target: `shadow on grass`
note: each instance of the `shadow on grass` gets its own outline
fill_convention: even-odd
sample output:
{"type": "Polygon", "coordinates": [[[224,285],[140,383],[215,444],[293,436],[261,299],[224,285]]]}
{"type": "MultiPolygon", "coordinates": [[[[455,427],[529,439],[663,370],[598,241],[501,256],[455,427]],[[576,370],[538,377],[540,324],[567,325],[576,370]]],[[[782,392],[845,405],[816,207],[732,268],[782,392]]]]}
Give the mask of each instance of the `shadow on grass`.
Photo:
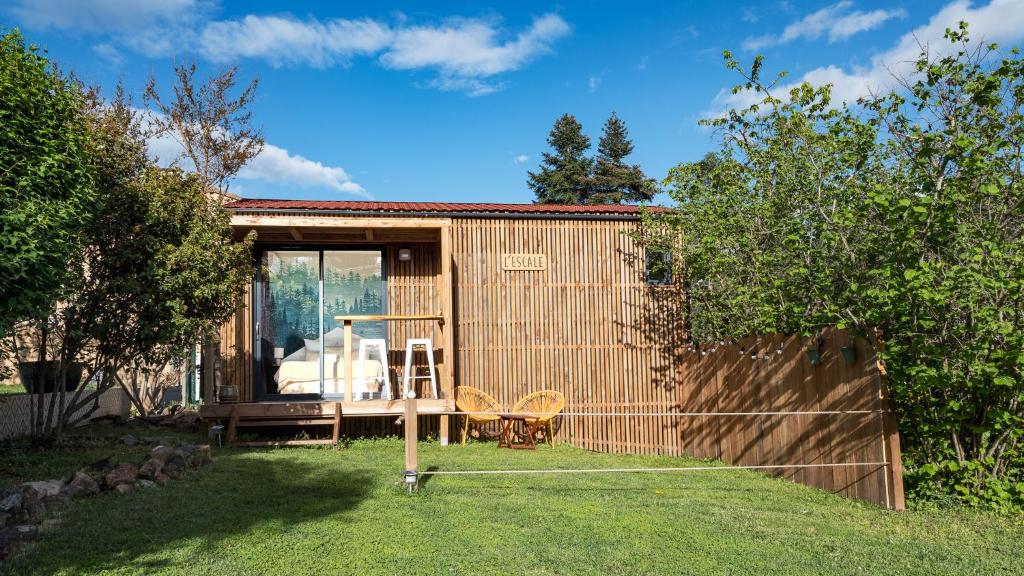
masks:
{"type": "Polygon", "coordinates": [[[30,549],[0,565],[0,574],[94,573],[108,570],[148,573],[173,566],[179,569],[190,561],[187,549],[223,559],[226,565],[231,565],[233,544],[225,541],[243,537],[255,530],[284,535],[306,522],[349,513],[374,489],[374,475],[368,470],[339,470],[338,465],[325,460],[322,466],[300,461],[300,457],[281,451],[250,451],[218,454],[214,463],[187,479],[174,482],[166,488],[143,491],[127,497],[110,494],[77,502],[68,509],[62,526],[48,533],[30,549]]]}

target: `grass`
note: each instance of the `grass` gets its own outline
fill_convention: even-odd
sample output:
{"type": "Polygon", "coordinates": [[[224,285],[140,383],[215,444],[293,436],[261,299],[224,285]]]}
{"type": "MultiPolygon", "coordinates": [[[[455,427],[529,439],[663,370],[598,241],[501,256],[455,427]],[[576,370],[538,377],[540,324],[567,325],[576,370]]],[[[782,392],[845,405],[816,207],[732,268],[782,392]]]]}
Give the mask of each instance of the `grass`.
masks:
{"type": "MultiPolygon", "coordinates": [[[[27,551],[0,565],[0,574],[587,574],[1019,574],[1024,572],[1024,526],[1018,521],[962,511],[896,513],[755,473],[735,470],[679,474],[437,476],[428,479],[413,497],[404,493],[400,475],[404,455],[400,439],[357,440],[341,448],[215,449],[215,462],[184,481],[124,498],[110,494],[73,504],[60,526],[27,551]]],[[[498,451],[490,442],[445,448],[430,442],[420,444],[420,467],[440,470],[658,466],[686,464],[682,458],[603,456],[564,446],[529,452],[498,451]]],[[[92,427],[83,457],[92,459],[124,429],[92,427]]],[[[25,456],[9,479],[49,470],[51,466],[25,456]]],[[[49,452],[63,465],[71,459],[59,445],[49,452]]]]}
{"type": "Polygon", "coordinates": [[[7,395],[20,394],[24,394],[28,392],[23,385],[19,384],[4,383],[0,383],[0,396],[7,395]]]}

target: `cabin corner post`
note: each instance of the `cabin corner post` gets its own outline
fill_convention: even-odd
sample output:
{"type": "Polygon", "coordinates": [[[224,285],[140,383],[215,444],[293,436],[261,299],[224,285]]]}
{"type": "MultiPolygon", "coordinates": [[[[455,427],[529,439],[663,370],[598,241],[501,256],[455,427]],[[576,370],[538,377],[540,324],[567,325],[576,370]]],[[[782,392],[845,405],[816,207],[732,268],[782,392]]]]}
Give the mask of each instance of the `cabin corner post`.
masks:
{"type": "MultiPolygon", "coordinates": [[[[441,228],[441,296],[440,301],[442,321],[443,355],[441,386],[443,399],[450,399],[454,393],[454,367],[456,352],[454,346],[454,329],[455,331],[453,304],[452,253],[452,225],[449,223],[441,228]]],[[[441,415],[439,425],[439,441],[442,446],[447,446],[449,442],[449,415],[441,415]]]]}

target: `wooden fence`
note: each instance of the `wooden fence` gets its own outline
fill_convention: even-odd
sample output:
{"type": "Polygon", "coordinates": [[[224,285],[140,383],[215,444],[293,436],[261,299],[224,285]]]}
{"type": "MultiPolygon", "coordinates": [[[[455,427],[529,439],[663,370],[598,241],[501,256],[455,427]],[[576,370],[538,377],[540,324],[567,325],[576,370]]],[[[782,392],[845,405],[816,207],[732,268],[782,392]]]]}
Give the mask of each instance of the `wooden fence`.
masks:
{"type": "Polygon", "coordinates": [[[743,466],[788,466],[767,471],[801,483],[897,509],[904,508],[898,434],[875,352],[869,341],[851,339],[844,331],[828,330],[819,339],[774,336],[745,339],[735,344],[712,344],[700,350],[678,349],[673,381],[660,381],[661,390],[647,390],[639,379],[631,387],[594,390],[595,401],[567,403],[566,413],[594,412],[595,416],[565,416],[559,434],[571,444],[596,451],[639,454],[689,455],[700,458],[712,458],[743,466]],[[820,363],[813,365],[806,351],[820,349],[820,363]],[[840,348],[853,347],[853,357],[847,360],[840,348]],[[628,416],[609,416],[608,413],[634,413],[628,416]]]}

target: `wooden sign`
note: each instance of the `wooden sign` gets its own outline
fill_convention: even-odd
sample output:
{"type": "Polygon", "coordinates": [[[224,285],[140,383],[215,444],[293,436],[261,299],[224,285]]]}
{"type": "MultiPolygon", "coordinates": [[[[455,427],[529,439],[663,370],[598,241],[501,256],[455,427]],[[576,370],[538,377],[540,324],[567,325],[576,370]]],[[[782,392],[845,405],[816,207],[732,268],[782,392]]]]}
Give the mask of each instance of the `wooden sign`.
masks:
{"type": "Polygon", "coordinates": [[[542,254],[516,253],[502,254],[502,269],[506,271],[541,271],[546,270],[547,264],[547,256],[542,254]]]}

